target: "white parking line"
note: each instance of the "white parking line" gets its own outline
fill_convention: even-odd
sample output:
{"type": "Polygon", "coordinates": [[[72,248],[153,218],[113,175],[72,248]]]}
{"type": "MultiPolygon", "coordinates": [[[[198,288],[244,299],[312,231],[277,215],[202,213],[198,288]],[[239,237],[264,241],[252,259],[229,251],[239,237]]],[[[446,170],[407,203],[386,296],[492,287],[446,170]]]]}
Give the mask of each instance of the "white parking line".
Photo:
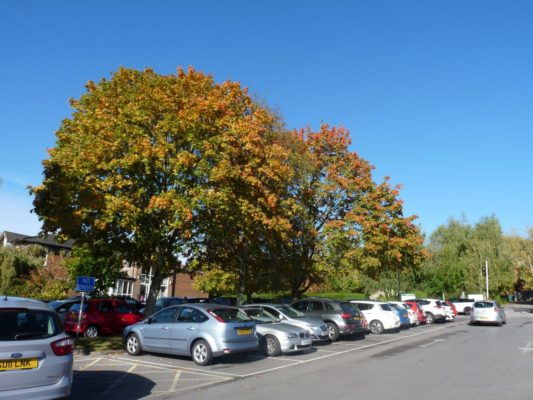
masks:
{"type": "Polygon", "coordinates": [[[184,367],[177,365],[160,363],[149,361],[141,360],[135,361],[127,359],[117,356],[115,356],[115,360],[116,359],[132,364],[133,363],[138,364],[158,367],[162,367],[174,369],[179,369],[183,371],[198,375],[219,375],[227,377],[240,377],[240,375],[234,374],[215,371],[209,371],[191,368],[184,367]]]}
{"type": "MultiPolygon", "coordinates": [[[[379,343],[369,344],[370,345],[345,350],[337,352],[306,360],[302,360],[299,364],[308,363],[327,358],[340,354],[344,354],[348,353],[378,346],[384,344],[391,343],[409,338],[418,336],[437,331],[461,325],[467,322],[463,322],[461,323],[457,323],[453,325],[448,325],[441,327],[417,333],[410,335],[392,339],[387,340],[379,343]]],[[[297,364],[289,364],[291,365],[286,365],[267,369],[249,374],[242,375],[239,377],[244,378],[278,370],[290,367],[293,365],[299,365],[297,364]]]]}

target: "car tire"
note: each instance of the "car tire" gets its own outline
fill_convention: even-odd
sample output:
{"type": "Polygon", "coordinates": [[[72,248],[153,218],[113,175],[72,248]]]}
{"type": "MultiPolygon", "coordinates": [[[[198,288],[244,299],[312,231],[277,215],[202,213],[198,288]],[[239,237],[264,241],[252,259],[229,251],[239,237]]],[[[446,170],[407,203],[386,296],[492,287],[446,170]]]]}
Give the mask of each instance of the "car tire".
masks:
{"type": "Polygon", "coordinates": [[[281,348],[280,344],[278,340],[275,336],[271,335],[266,335],[263,339],[263,352],[266,356],[271,357],[275,357],[280,355],[281,353],[281,348]]]}
{"type": "Polygon", "coordinates": [[[426,312],[427,322],[427,324],[431,324],[435,322],[435,318],[433,314],[430,312],[426,312]]]}
{"type": "Polygon", "coordinates": [[[196,364],[200,366],[205,366],[212,362],[213,356],[212,351],[208,343],[204,340],[198,340],[192,345],[191,352],[191,356],[193,360],[196,364]]]}
{"type": "Polygon", "coordinates": [[[92,339],[98,337],[100,334],[98,326],[94,325],[89,325],[91,326],[88,326],[83,334],[84,337],[92,339]]]}
{"type": "Polygon", "coordinates": [[[140,355],[142,352],[142,350],[139,338],[136,333],[132,333],[127,336],[125,344],[125,348],[128,354],[134,356],[140,355]]]}
{"type": "Polygon", "coordinates": [[[469,315],[470,315],[471,308],[470,307],[466,307],[464,310],[464,314],[468,316],[469,315]]]}
{"type": "Polygon", "coordinates": [[[503,326],[503,321],[504,320],[500,319],[497,324],[500,328],[501,327],[503,326]]]}
{"type": "Polygon", "coordinates": [[[339,339],[340,333],[339,329],[335,323],[331,322],[326,322],[327,329],[329,338],[331,342],[335,342],[339,339]]]}
{"type": "Polygon", "coordinates": [[[372,320],[369,325],[369,329],[371,333],[376,334],[382,334],[384,331],[384,326],[382,322],[378,320],[372,320]]]}

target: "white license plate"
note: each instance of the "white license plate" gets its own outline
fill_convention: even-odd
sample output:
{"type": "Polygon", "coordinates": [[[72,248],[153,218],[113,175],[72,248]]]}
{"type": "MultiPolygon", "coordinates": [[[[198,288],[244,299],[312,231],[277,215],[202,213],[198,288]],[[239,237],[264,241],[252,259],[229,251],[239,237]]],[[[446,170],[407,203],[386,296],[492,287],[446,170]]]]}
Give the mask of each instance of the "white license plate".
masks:
{"type": "Polygon", "coordinates": [[[305,346],[310,345],[311,345],[312,341],[310,338],[309,340],[305,339],[307,340],[302,340],[301,345],[305,346]]]}

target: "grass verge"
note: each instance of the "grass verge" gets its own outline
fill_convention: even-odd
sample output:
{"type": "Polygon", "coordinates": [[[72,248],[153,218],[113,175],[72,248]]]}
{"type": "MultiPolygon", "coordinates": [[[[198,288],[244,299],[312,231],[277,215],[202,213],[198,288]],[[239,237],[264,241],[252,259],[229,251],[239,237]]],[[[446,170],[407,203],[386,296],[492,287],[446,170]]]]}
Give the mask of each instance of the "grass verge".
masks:
{"type": "Polygon", "coordinates": [[[106,336],[92,339],[84,338],[79,338],[75,340],[75,345],[74,347],[75,351],[78,351],[83,354],[89,354],[93,352],[106,352],[123,351],[122,336],[106,336]]]}

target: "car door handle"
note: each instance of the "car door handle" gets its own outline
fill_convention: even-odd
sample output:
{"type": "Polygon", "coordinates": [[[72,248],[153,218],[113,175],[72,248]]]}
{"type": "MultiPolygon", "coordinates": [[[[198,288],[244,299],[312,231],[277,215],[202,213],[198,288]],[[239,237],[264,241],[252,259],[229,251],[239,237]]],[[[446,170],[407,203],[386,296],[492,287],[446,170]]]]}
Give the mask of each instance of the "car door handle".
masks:
{"type": "Polygon", "coordinates": [[[188,327],[187,330],[195,330],[195,328],[193,327],[188,327]]]}
{"type": "Polygon", "coordinates": [[[170,329],[166,326],[162,327],[161,326],[161,330],[166,330],[170,329]]]}

